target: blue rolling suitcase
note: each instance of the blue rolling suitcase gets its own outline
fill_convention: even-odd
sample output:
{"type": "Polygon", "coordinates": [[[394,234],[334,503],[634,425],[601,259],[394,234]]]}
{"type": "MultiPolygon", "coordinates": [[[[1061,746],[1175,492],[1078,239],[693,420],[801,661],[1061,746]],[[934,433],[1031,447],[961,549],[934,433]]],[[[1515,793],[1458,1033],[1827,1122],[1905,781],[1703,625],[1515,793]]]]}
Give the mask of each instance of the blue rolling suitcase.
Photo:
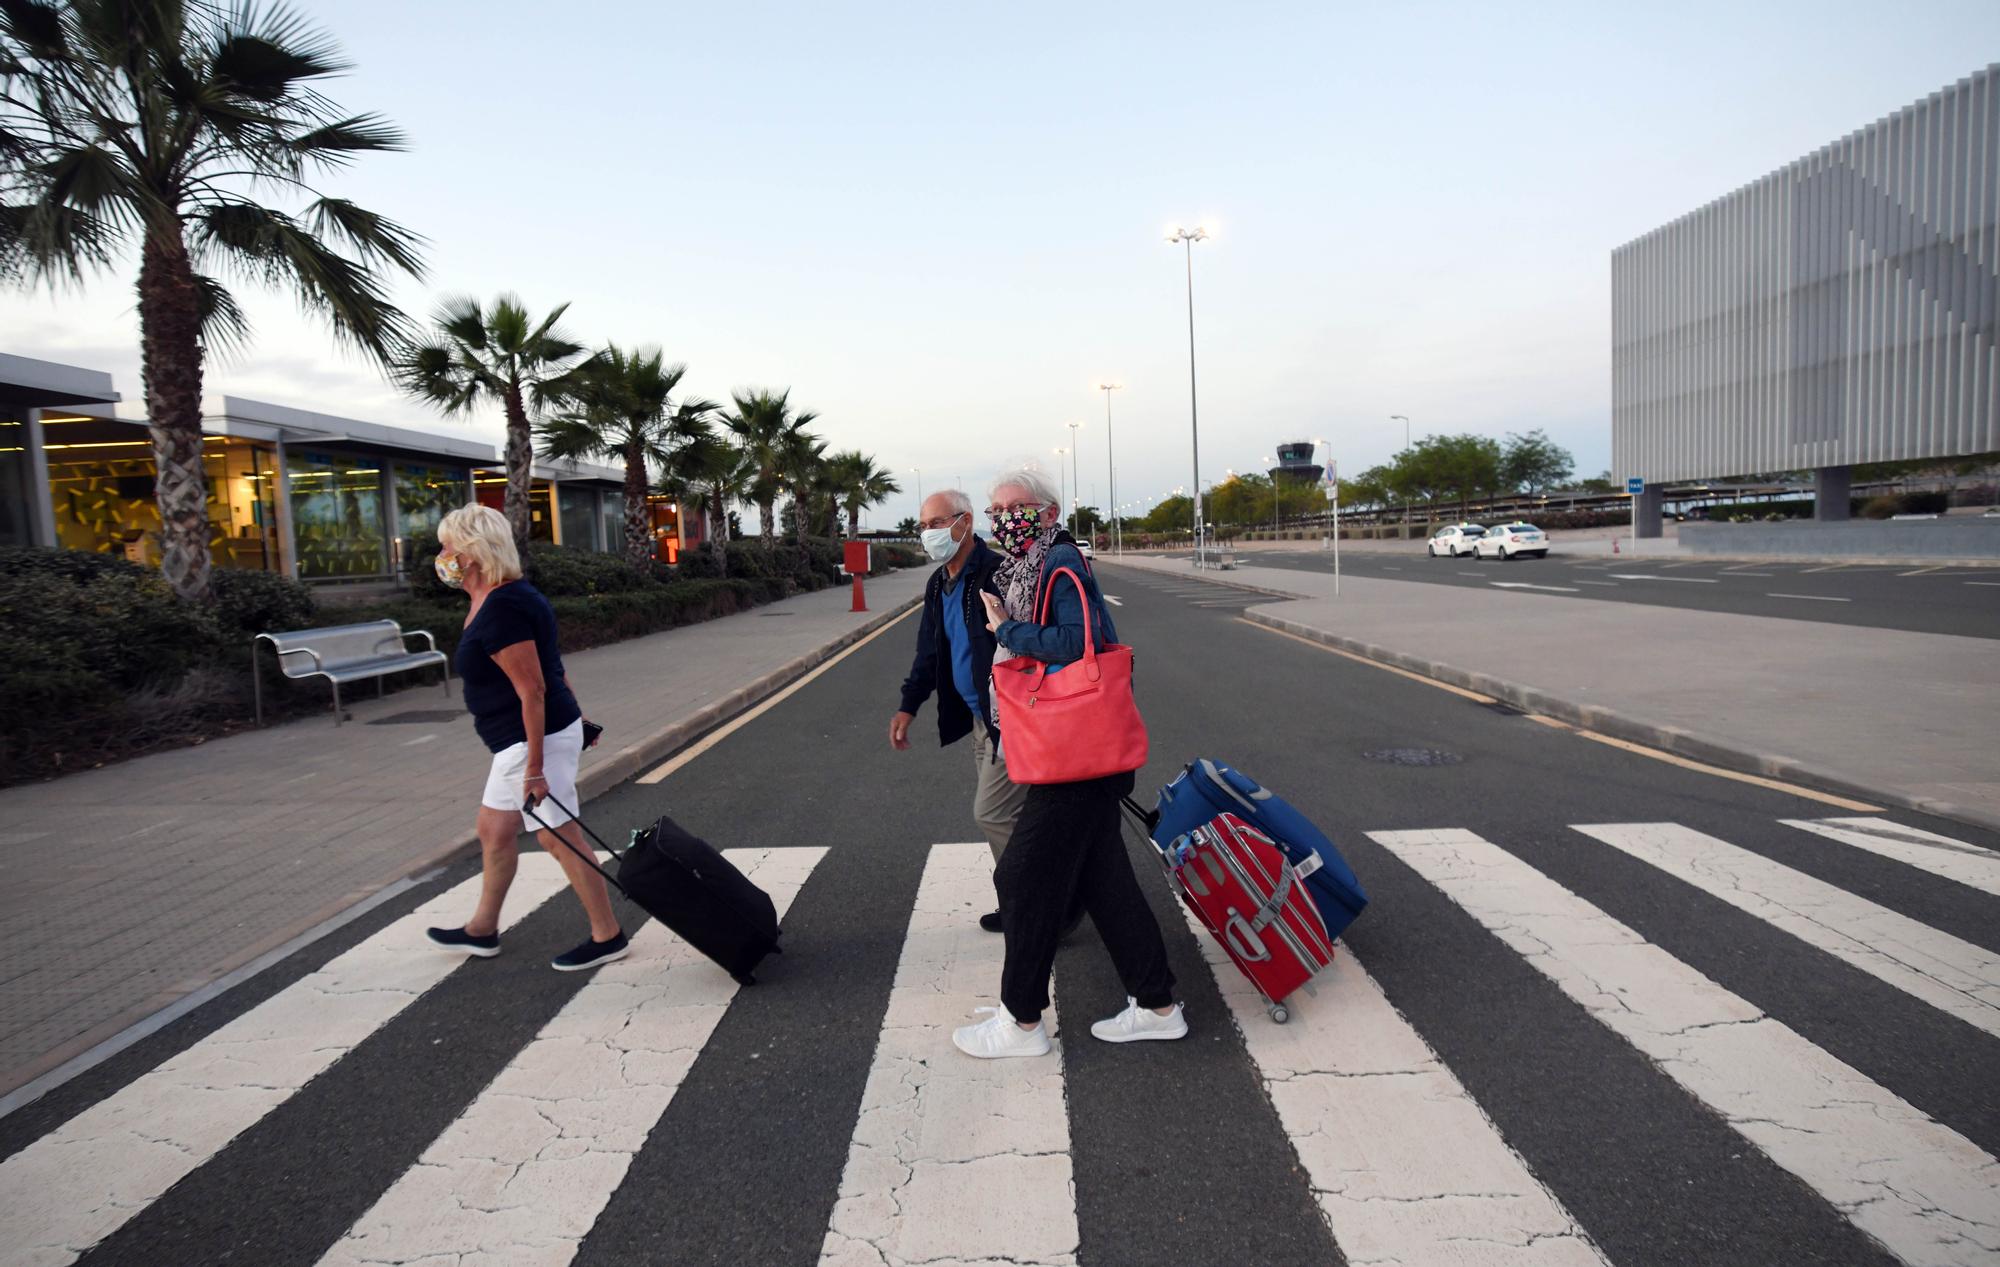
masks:
{"type": "Polygon", "coordinates": [[[1294,807],[1241,772],[1205,757],[1194,762],[1160,792],[1153,838],[1164,846],[1224,813],[1233,814],[1272,839],[1304,881],[1330,937],[1337,937],[1365,908],[1369,900],[1354,874],[1325,835],[1294,807]]]}

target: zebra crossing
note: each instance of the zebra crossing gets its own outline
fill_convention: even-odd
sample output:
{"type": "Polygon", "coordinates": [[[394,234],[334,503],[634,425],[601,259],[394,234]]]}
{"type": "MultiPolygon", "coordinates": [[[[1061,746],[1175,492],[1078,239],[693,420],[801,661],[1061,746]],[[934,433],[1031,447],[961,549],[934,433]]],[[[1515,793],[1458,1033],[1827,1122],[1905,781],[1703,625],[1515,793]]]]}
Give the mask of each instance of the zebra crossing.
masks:
{"type": "MultiPolygon", "coordinates": [[[[216,1262],[234,1243],[129,1244],[149,1212],[222,1163],[305,1172],[323,1163],[311,1140],[256,1129],[308,1091],[340,1092],[380,1033],[437,1007],[446,981],[472,991],[481,1021],[506,1031],[497,1073],[460,1092],[441,1128],[327,1231],[297,1227],[284,1262],[565,1264],[592,1259],[592,1229],[658,1135],[687,1074],[738,1001],[738,986],[659,925],[638,927],[631,957],[588,976],[513,1035],[511,997],[486,965],[422,951],[422,929],[464,912],[478,877],[444,889],[0,1159],[0,1264],[51,1267],[82,1261],[216,1262]]],[[[1522,965],[1553,987],[1577,1020],[1639,1057],[1675,1113],[1712,1122],[1796,1184],[1812,1232],[1851,1249],[1819,1260],[1963,1265],[2000,1263],[2000,1169],[1991,1122],[1951,1109],[1927,1111],[1872,1057],[1837,1054],[1755,1001],[1757,962],[1695,965],[1496,839],[1452,826],[1364,831],[1352,845],[1484,930],[1479,958],[1522,965]]],[[[1380,895],[1358,935],[1281,1027],[1213,942],[1186,926],[1228,1015],[1194,1014],[1193,1059],[1245,1060],[1277,1123],[1255,1146],[1289,1155],[1325,1240],[1344,1261],[1554,1267],[1650,1260],[1607,1232],[1600,1203],[1521,1132],[1520,1106],[1501,1103],[1432,1027],[1439,1001],[1409,997],[1406,972],[1379,979],[1370,964],[1423,956],[1428,932],[1380,895]]],[[[1091,1176],[1102,1173],[1101,1145],[1074,1130],[1068,1033],[1052,1008],[1056,1050],[1048,1059],[974,1062],[951,1050],[947,1032],[994,995],[1003,943],[975,925],[993,895],[985,845],[928,845],[841,1164],[809,1191],[743,1193],[745,1220],[766,1202],[805,1203],[824,1211],[823,1236],[790,1259],[830,1267],[1123,1261],[1091,1238],[1091,1176]]],[[[2000,953],[1712,833],[1671,822],[1565,824],[1567,837],[1670,882],[1668,902],[1753,919],[1831,973],[1855,973],[1895,993],[1983,1053],[2000,1034],[2000,953]]],[[[1876,859],[1983,900],[2000,894],[2000,854],[1884,818],[1777,819],[1801,844],[1876,859]]],[[[729,851],[783,911],[841,865],[839,850],[795,845],[729,851]]],[[[506,926],[561,911],[562,874],[549,856],[524,855],[506,926]]],[[[1154,1156],[1161,1202],[1202,1202],[1174,1185],[1176,1158],[1154,1156]]],[[[1133,1078],[1148,1078],[1149,1045],[1119,1051],[1133,1078]]],[[[684,1261],[676,1247],[660,1243],[643,1261],[684,1261]]],[[[377,1111],[359,1084],[345,1112],[377,1111]]],[[[1733,1262],[1726,1225],[1710,1261],[1733,1262]]],[[[248,1208],[225,1211],[221,1225],[260,1217],[248,1208]]],[[[1550,1069],[1583,1087],[1589,1068],[1550,1069]]],[[[1993,1064],[1959,1073],[1991,1082],[1993,1064]]]]}

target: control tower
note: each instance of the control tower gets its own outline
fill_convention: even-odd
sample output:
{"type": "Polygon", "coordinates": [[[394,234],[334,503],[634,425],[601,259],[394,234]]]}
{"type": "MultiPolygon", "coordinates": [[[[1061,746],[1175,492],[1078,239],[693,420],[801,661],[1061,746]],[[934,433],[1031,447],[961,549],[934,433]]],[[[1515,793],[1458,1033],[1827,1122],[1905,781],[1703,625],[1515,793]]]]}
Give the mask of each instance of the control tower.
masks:
{"type": "Polygon", "coordinates": [[[1313,460],[1317,445],[1309,441],[1281,443],[1277,448],[1278,465],[1269,472],[1273,480],[1295,483],[1315,483],[1319,481],[1324,468],[1313,460]]]}

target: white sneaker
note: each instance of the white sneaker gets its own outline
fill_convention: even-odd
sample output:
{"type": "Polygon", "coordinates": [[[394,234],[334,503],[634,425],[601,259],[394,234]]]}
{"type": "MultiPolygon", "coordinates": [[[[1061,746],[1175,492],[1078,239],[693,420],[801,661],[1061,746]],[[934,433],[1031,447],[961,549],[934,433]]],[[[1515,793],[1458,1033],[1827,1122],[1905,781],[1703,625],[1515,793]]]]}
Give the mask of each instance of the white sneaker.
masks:
{"type": "Polygon", "coordinates": [[[1051,1043],[1045,1026],[1039,1022],[1032,1030],[1024,1030],[1003,1007],[981,1007],[974,1012],[990,1014],[986,1020],[954,1030],[953,1042],[964,1054],[983,1059],[1022,1056],[1042,1056],[1051,1052],[1051,1043]]]}
{"type": "Polygon", "coordinates": [[[1176,1003],[1169,1014],[1161,1017],[1151,1009],[1139,1006],[1135,998],[1128,996],[1126,1008],[1114,1017],[1093,1024],[1091,1033],[1100,1040],[1116,1043],[1145,1040],[1172,1040],[1184,1037],[1190,1031],[1181,1004],[1176,1003]]]}

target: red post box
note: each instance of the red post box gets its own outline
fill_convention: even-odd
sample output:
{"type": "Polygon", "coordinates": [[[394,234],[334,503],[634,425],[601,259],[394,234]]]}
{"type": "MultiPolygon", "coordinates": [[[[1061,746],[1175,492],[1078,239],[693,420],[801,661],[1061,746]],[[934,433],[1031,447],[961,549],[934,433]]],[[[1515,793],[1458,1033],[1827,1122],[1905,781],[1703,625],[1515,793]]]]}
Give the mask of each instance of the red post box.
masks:
{"type": "Polygon", "coordinates": [[[865,612],[864,578],[870,573],[870,547],[867,542],[849,541],[844,544],[844,569],[853,579],[853,600],[851,611],[865,612]]]}

